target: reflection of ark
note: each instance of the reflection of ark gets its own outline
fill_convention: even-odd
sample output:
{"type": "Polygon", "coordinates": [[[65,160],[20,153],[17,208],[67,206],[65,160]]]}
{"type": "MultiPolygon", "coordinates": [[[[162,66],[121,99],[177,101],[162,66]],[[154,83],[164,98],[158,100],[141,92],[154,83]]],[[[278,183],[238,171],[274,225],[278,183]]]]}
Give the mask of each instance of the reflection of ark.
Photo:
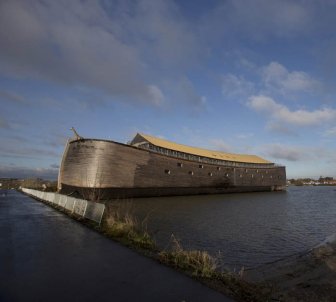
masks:
{"type": "Polygon", "coordinates": [[[226,193],[232,192],[272,191],[285,189],[286,181],[285,166],[278,166],[266,160],[254,155],[247,155],[233,154],[196,148],[169,142],[165,140],[142,134],[137,134],[129,145],[106,140],[77,138],[68,142],[65,149],[59,173],[58,188],[62,193],[90,191],[99,189],[100,198],[110,198],[181,195],[226,193]]]}

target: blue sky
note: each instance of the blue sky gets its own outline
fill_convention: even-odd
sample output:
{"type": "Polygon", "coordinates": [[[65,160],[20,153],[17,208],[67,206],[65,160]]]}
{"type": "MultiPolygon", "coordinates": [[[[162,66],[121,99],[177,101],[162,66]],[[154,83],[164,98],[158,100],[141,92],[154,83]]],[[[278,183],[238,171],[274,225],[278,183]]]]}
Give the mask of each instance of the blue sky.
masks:
{"type": "Polygon", "coordinates": [[[240,0],[216,1],[146,1],[55,1],[5,0],[0,2],[0,177],[17,177],[36,176],[56,179],[65,142],[72,134],[69,130],[73,125],[83,137],[109,139],[125,143],[139,131],[180,143],[230,152],[256,154],[277,163],[287,165],[287,177],[303,177],[336,176],[336,1],[280,1],[266,0],[244,1],[240,0]]]}

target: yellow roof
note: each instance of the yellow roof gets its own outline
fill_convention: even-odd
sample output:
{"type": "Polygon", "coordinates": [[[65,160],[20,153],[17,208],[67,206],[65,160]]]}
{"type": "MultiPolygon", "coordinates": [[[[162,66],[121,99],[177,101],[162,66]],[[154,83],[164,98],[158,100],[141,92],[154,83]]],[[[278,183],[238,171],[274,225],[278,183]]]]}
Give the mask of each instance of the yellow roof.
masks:
{"type": "Polygon", "coordinates": [[[228,153],[217,151],[213,151],[195,147],[188,146],[171,142],[166,140],[151,136],[143,134],[137,134],[150,143],[156,146],[168,149],[186,153],[195,155],[205,157],[222,160],[237,162],[251,163],[262,164],[270,164],[270,162],[262,158],[255,155],[236,154],[228,153]]]}

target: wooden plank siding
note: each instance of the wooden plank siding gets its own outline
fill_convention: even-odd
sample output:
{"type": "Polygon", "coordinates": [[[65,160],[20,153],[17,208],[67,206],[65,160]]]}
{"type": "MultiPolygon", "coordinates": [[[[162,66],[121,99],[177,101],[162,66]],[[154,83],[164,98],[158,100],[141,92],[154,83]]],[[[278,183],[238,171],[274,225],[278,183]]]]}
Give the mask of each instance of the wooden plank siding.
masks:
{"type": "Polygon", "coordinates": [[[185,160],[167,156],[131,146],[109,141],[89,139],[81,139],[69,143],[68,150],[64,154],[59,176],[59,187],[61,191],[67,188],[95,188],[112,189],[120,195],[139,196],[172,195],[199,194],[230,192],[265,191],[284,188],[286,181],[285,167],[246,168],[240,167],[228,167],[185,160]]]}

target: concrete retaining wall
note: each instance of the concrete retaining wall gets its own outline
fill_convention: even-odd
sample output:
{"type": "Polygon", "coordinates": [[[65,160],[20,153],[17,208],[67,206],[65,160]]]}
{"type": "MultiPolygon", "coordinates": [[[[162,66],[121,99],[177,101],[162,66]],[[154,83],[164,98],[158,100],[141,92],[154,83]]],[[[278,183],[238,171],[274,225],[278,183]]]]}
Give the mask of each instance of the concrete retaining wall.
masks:
{"type": "Polygon", "coordinates": [[[105,205],[101,203],[93,202],[81,199],[79,199],[64,195],[56,193],[48,192],[44,192],[32,189],[22,188],[23,192],[29,195],[39,199],[53,204],[63,208],[70,212],[86,218],[90,220],[94,221],[100,224],[102,219],[103,214],[105,209],[105,205]]]}

